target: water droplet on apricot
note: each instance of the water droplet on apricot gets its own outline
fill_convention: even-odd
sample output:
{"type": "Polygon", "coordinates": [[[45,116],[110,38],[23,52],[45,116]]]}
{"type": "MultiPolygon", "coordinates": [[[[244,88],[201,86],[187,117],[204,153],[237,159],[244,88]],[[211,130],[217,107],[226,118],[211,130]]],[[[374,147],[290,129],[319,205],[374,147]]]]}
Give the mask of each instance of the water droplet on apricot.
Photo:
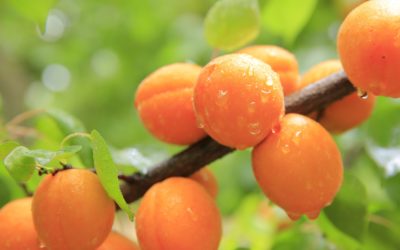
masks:
{"type": "Polygon", "coordinates": [[[247,71],[248,76],[253,76],[254,74],[254,70],[253,66],[250,65],[248,69],[248,73],[247,71]]]}
{"type": "Polygon", "coordinates": [[[289,153],[290,151],[289,145],[288,144],[284,144],[282,148],[282,152],[285,154],[289,153]]]}
{"type": "Polygon", "coordinates": [[[294,221],[298,220],[301,216],[301,214],[294,212],[292,212],[286,211],[287,214],[290,219],[294,221]]]}
{"type": "Polygon", "coordinates": [[[310,212],[306,214],[307,216],[310,220],[314,220],[319,216],[320,212],[321,211],[312,211],[314,212],[310,212]]]}
{"type": "Polygon", "coordinates": [[[367,99],[368,97],[368,93],[365,91],[359,88],[357,88],[357,95],[362,99],[367,99]]]}
{"type": "Polygon", "coordinates": [[[271,75],[267,75],[266,85],[269,86],[273,86],[273,77],[272,79],[271,75]]]}
{"type": "Polygon", "coordinates": [[[271,131],[273,135],[274,134],[280,132],[281,128],[280,124],[279,123],[277,124],[274,126],[273,126],[271,131]]]}
{"type": "Polygon", "coordinates": [[[256,102],[254,101],[250,102],[248,105],[248,109],[249,113],[254,113],[256,110],[256,102]]]}
{"type": "Polygon", "coordinates": [[[256,122],[254,123],[250,123],[248,126],[248,130],[251,135],[257,135],[261,133],[260,123],[256,122]]]}
{"type": "Polygon", "coordinates": [[[205,124],[204,126],[204,117],[201,115],[197,115],[196,119],[198,128],[204,128],[205,124]]]}

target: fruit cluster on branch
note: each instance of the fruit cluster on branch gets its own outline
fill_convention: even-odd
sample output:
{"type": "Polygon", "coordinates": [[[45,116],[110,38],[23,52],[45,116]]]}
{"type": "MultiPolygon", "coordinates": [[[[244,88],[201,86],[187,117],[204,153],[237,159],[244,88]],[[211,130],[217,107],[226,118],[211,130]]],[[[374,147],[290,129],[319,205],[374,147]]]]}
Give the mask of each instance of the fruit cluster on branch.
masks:
{"type": "MultiPolygon", "coordinates": [[[[218,143],[209,137],[206,137],[193,144],[184,150],[176,154],[170,158],[159,163],[154,166],[145,174],[139,173],[124,178],[125,182],[121,188],[124,196],[127,202],[132,202],[138,199],[154,184],[169,177],[176,176],[189,176],[206,165],[234,151],[235,149],[224,146],[218,143]]],[[[354,92],[355,89],[348,79],[345,73],[342,70],[341,72],[333,74],[297,92],[285,97],[285,107],[286,113],[291,113],[308,114],[314,111],[320,111],[329,104],[354,92]]]]}

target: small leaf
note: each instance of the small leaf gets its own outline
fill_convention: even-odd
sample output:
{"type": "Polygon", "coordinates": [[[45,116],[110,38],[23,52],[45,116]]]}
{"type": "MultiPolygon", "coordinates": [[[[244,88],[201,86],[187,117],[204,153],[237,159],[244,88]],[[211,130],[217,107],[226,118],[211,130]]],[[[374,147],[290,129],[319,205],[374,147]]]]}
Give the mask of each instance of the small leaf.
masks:
{"type": "Polygon", "coordinates": [[[0,208],[6,204],[11,198],[12,194],[9,186],[7,181],[5,177],[0,175],[0,208]]]}
{"type": "Polygon", "coordinates": [[[19,182],[24,182],[28,180],[32,175],[35,169],[36,163],[35,158],[30,155],[30,150],[22,146],[17,146],[4,160],[4,164],[12,177],[19,182]]]}
{"type": "Polygon", "coordinates": [[[0,145],[0,158],[2,162],[6,156],[15,148],[19,146],[19,143],[18,143],[14,141],[8,141],[1,144],[0,145]]]}
{"type": "Polygon", "coordinates": [[[269,0],[265,5],[262,12],[263,23],[267,29],[271,32],[281,36],[284,40],[287,45],[291,45],[294,41],[298,35],[310,19],[318,1],[316,0],[304,0],[300,1],[296,0],[269,0]]]}
{"type": "Polygon", "coordinates": [[[123,210],[127,213],[130,219],[133,220],[133,214],[125,200],[122,194],[119,186],[118,173],[117,168],[114,163],[108,146],[102,136],[94,129],[91,133],[92,140],[93,156],[95,165],[96,172],[99,177],[100,181],[108,194],[119,206],[123,210]]]}
{"type": "Polygon", "coordinates": [[[37,1],[23,0],[11,0],[9,1],[8,1],[15,10],[20,14],[26,18],[32,21],[36,22],[41,26],[39,27],[44,27],[44,25],[46,21],[49,10],[53,7],[56,1],[54,0],[41,0],[40,3],[36,2],[37,1]]]}
{"type": "Polygon", "coordinates": [[[345,174],[344,182],[339,192],[331,205],[324,210],[326,215],[333,225],[346,234],[357,240],[361,241],[366,230],[367,222],[367,197],[366,190],[362,183],[354,176],[350,174],[345,174]]]}
{"type": "Polygon", "coordinates": [[[205,35],[209,44],[214,47],[220,49],[231,50],[239,47],[249,42],[258,35],[260,27],[260,18],[258,2],[257,0],[220,0],[214,4],[207,14],[205,21],[205,35]]]}
{"type": "Polygon", "coordinates": [[[81,150],[82,147],[78,145],[74,145],[76,146],[68,146],[56,151],[44,150],[41,149],[37,150],[31,150],[28,154],[33,157],[35,158],[36,162],[40,164],[41,165],[45,165],[49,163],[54,160],[59,160],[66,159],[71,157],[80,150],[81,150]]]}
{"type": "MultiPolygon", "coordinates": [[[[47,112],[50,117],[53,118],[58,125],[60,129],[66,136],[73,133],[82,132],[86,132],[86,128],[84,126],[81,121],[69,114],[59,110],[52,109],[47,112]]],[[[81,145],[82,149],[79,151],[79,155],[83,163],[86,167],[92,167],[93,165],[92,151],[90,143],[86,138],[79,137],[71,138],[71,143],[75,145],[81,145]]]]}

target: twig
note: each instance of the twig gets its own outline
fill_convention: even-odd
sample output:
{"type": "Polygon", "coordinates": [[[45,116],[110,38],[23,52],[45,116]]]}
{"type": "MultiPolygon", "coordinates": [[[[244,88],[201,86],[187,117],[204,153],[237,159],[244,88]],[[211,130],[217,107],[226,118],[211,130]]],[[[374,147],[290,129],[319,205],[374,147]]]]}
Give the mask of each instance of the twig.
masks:
{"type": "MultiPolygon", "coordinates": [[[[224,156],[229,153],[234,151],[234,149],[226,147],[217,143],[209,137],[207,137],[190,146],[186,149],[166,160],[157,164],[146,173],[138,173],[124,177],[125,183],[120,187],[127,202],[132,202],[138,199],[154,184],[167,178],[174,176],[189,176],[206,165],[224,156]]],[[[307,114],[322,108],[336,100],[340,99],[356,90],[349,81],[343,71],[321,80],[285,98],[285,103],[286,113],[294,113],[307,114]]]]}

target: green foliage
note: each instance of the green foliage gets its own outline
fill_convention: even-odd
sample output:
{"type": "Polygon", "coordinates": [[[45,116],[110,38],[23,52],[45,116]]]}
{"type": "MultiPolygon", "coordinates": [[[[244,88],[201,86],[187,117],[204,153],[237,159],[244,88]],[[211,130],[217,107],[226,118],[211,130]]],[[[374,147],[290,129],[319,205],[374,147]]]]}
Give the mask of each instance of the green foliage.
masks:
{"type": "Polygon", "coordinates": [[[30,150],[27,148],[22,146],[18,146],[12,151],[10,153],[4,160],[4,164],[12,177],[19,182],[23,182],[29,180],[33,173],[36,165],[35,158],[29,154],[30,150]]]}
{"type": "Polygon", "coordinates": [[[232,50],[244,45],[254,39],[258,35],[260,27],[260,17],[258,4],[257,0],[218,0],[209,11],[205,19],[205,35],[210,45],[219,49],[232,50]]]}
{"type": "Polygon", "coordinates": [[[366,190],[362,183],[355,176],[346,173],[340,192],[336,196],[332,204],[324,210],[327,217],[331,222],[334,225],[343,232],[357,240],[362,241],[367,225],[367,201],[366,190]]]}
{"type": "Polygon", "coordinates": [[[282,37],[286,45],[292,45],[296,38],[305,26],[310,19],[312,15],[318,1],[316,0],[305,0],[301,1],[293,0],[269,0],[265,5],[262,11],[262,19],[266,29],[282,37]]]}
{"type": "Polygon", "coordinates": [[[93,152],[93,156],[95,165],[96,172],[99,177],[100,181],[108,194],[119,206],[122,209],[127,213],[131,220],[133,220],[133,214],[123,197],[121,191],[119,187],[118,172],[116,167],[112,159],[108,146],[102,136],[95,130],[91,132],[93,152]]]}

